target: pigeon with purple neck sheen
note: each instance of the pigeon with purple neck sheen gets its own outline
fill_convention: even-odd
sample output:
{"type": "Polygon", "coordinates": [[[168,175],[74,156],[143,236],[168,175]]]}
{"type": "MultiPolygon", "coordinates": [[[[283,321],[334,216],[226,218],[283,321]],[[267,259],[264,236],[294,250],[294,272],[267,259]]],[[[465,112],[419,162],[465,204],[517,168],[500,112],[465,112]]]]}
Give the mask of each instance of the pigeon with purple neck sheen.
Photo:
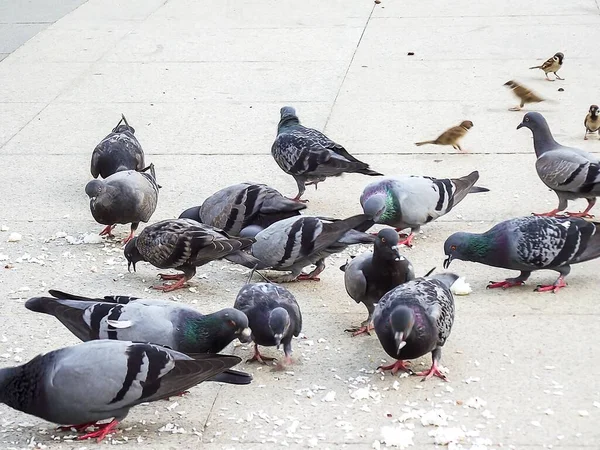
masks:
{"type": "Polygon", "coordinates": [[[520,271],[520,276],[497,282],[491,281],[487,288],[506,288],[522,285],[529,277],[533,271],[545,269],[559,272],[560,276],[552,285],[539,285],[535,291],[542,292],[548,291],[555,292],[566,286],[565,278],[570,272],[572,264],[588,261],[600,257],[600,224],[593,223],[580,218],[561,218],[528,216],[508,220],[500,223],[483,233],[473,233],[459,232],[449,236],[444,245],[444,251],[447,257],[444,263],[446,269],[454,259],[480,263],[490,266],[520,271]]]}
{"type": "Polygon", "coordinates": [[[588,200],[588,207],[582,212],[576,213],[566,212],[565,214],[571,217],[594,217],[588,213],[596,203],[596,197],[600,195],[600,159],[595,155],[577,148],[567,147],[556,142],[545,119],[541,113],[531,112],[526,114],[517,129],[524,127],[532,130],[534,149],[537,157],[536,164],[536,171],[543,183],[555,192],[559,200],[558,207],[546,213],[535,214],[541,216],[554,216],[568,208],[568,200],[583,199],[588,200]]]}
{"type": "Polygon", "coordinates": [[[432,352],[432,365],[430,370],[413,374],[426,377],[423,380],[436,376],[447,381],[446,377],[440,369],[441,349],[449,336],[454,322],[455,311],[453,295],[450,288],[458,278],[457,274],[443,273],[406,282],[386,293],[376,305],[373,317],[375,331],[384,350],[398,361],[387,366],[379,366],[380,370],[391,370],[392,375],[401,370],[413,373],[405,360],[415,359],[432,352]]]}
{"type": "Polygon", "coordinates": [[[461,178],[449,179],[439,179],[422,176],[407,176],[387,177],[366,186],[360,198],[360,202],[365,213],[371,216],[376,223],[392,226],[399,232],[409,227],[412,232],[403,240],[398,242],[399,245],[411,246],[414,233],[419,231],[421,226],[439,218],[449,212],[470,193],[487,192],[486,188],[474,186],[479,178],[479,173],[475,171],[461,178]]]}
{"type": "Polygon", "coordinates": [[[144,158],[144,153],[138,140],[134,135],[135,129],[129,125],[124,115],[122,115],[121,119],[111,133],[104,138],[95,148],[92,154],[91,165],[91,173],[94,178],[100,177],[105,178],[119,171],[130,170],[142,171],[145,167],[144,158]]]}
{"type": "Polygon", "coordinates": [[[349,296],[359,303],[363,303],[368,311],[368,317],[359,327],[348,329],[354,336],[364,333],[368,334],[372,327],[371,322],[376,303],[380,300],[382,296],[395,287],[415,278],[414,270],[412,264],[403,256],[399,252],[397,243],[399,239],[397,232],[390,228],[386,228],[378,232],[373,251],[365,252],[355,257],[340,268],[344,273],[345,288],[349,296]]]}
{"type": "Polygon", "coordinates": [[[294,108],[287,106],[280,109],[281,118],[278,125],[277,136],[272,146],[271,152],[274,159],[281,169],[286,173],[293,176],[298,186],[298,193],[294,199],[299,202],[305,191],[305,186],[312,184],[316,186],[328,177],[336,177],[346,173],[357,173],[370,176],[379,176],[383,175],[370,169],[369,165],[355,158],[342,146],[331,140],[320,131],[302,126],[294,108]]]}
{"type": "Polygon", "coordinates": [[[57,424],[67,425],[64,430],[76,429],[80,433],[93,426],[98,429],[79,436],[79,440],[94,438],[100,441],[113,432],[120,422],[125,419],[132,407],[140,404],[168,398],[214,377],[239,363],[241,359],[235,356],[213,354],[187,355],[158,345],[109,340],[97,340],[59,349],[37,356],[27,363],[16,367],[0,368],[0,402],[12,408],[57,424]],[[111,422],[100,424],[96,423],[110,418],[111,422]]]}
{"type": "Polygon", "coordinates": [[[286,198],[273,188],[264,184],[252,183],[240,183],[220,190],[206,199],[201,206],[193,207],[184,211],[179,217],[195,220],[220,229],[233,236],[243,236],[246,228],[256,226],[263,229],[280,220],[300,215],[300,211],[307,208],[305,204],[286,198]]]}

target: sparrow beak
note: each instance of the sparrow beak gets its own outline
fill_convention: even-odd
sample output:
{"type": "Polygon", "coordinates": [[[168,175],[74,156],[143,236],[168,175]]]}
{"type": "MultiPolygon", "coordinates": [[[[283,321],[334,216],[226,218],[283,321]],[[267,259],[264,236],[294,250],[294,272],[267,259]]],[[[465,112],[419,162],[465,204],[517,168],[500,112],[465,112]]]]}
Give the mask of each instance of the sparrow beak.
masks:
{"type": "Polygon", "coordinates": [[[453,258],[452,259],[452,255],[448,255],[446,259],[444,260],[443,264],[443,268],[446,269],[448,268],[453,258]]]}
{"type": "Polygon", "coordinates": [[[277,350],[279,350],[281,344],[282,336],[283,338],[282,334],[275,334],[274,336],[277,350]]]}
{"type": "Polygon", "coordinates": [[[525,124],[521,123],[515,128],[518,130],[524,126],[524,125],[525,124]]]}
{"type": "Polygon", "coordinates": [[[406,345],[406,341],[404,341],[404,333],[402,332],[396,332],[395,335],[395,339],[397,346],[397,354],[399,354],[402,348],[406,345]]]}
{"type": "Polygon", "coordinates": [[[247,327],[242,330],[238,339],[243,343],[247,343],[250,342],[251,333],[251,329],[247,327]]]}
{"type": "Polygon", "coordinates": [[[131,272],[131,266],[133,266],[133,271],[136,272],[136,267],[135,262],[128,261],[128,272],[132,273],[131,272]]]}

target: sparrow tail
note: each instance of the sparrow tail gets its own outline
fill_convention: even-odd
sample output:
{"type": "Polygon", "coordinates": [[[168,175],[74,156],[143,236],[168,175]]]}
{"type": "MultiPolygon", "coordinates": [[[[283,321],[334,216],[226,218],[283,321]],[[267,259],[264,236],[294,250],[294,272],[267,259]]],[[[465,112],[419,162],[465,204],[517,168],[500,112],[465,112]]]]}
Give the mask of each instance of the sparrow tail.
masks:
{"type": "Polygon", "coordinates": [[[415,143],[416,146],[420,146],[428,144],[435,144],[437,140],[431,140],[427,141],[424,141],[415,143]]]}
{"type": "Polygon", "coordinates": [[[539,69],[543,67],[541,66],[534,66],[532,67],[528,68],[530,69],[539,69]]]}

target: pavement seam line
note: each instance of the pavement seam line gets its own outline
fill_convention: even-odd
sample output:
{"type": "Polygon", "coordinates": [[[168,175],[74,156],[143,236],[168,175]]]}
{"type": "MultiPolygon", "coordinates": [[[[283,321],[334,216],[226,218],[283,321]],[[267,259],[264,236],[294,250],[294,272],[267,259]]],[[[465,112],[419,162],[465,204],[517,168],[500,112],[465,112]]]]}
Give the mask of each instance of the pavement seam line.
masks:
{"type": "Polygon", "coordinates": [[[343,77],[339,87],[337,91],[333,101],[328,115],[323,128],[324,133],[330,120],[334,108],[341,91],[354,60],[359,47],[361,43],[367,28],[373,15],[376,4],[374,3],[362,31],[350,60],[343,77]]]}

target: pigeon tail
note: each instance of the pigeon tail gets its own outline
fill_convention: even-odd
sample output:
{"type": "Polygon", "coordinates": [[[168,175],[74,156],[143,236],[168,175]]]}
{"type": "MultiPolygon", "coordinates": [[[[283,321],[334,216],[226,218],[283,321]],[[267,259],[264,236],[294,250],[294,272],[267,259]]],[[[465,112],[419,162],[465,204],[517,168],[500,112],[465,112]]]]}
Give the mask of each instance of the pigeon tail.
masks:
{"type": "Polygon", "coordinates": [[[241,385],[246,385],[250,384],[253,378],[250,374],[232,369],[229,369],[211,378],[209,381],[215,382],[219,382],[228,384],[241,385]]]}
{"type": "Polygon", "coordinates": [[[578,257],[574,258],[571,264],[583,262],[591,260],[600,257],[600,223],[593,222],[595,229],[595,233],[591,236],[586,245],[585,249],[578,257]]]}
{"type": "Polygon", "coordinates": [[[473,186],[469,191],[469,193],[479,193],[488,192],[491,191],[487,188],[479,186],[473,186]]]}
{"type": "Polygon", "coordinates": [[[367,166],[367,168],[356,171],[356,173],[358,173],[370,176],[384,176],[384,175],[380,173],[370,169],[367,166]]]}
{"type": "Polygon", "coordinates": [[[229,254],[224,258],[233,263],[238,264],[251,269],[255,268],[260,269],[264,268],[260,260],[249,254],[243,251],[239,251],[229,254]]]}
{"type": "Polygon", "coordinates": [[[180,214],[179,219],[190,219],[198,222],[201,223],[200,212],[200,210],[201,206],[196,206],[187,209],[180,214]]]}

